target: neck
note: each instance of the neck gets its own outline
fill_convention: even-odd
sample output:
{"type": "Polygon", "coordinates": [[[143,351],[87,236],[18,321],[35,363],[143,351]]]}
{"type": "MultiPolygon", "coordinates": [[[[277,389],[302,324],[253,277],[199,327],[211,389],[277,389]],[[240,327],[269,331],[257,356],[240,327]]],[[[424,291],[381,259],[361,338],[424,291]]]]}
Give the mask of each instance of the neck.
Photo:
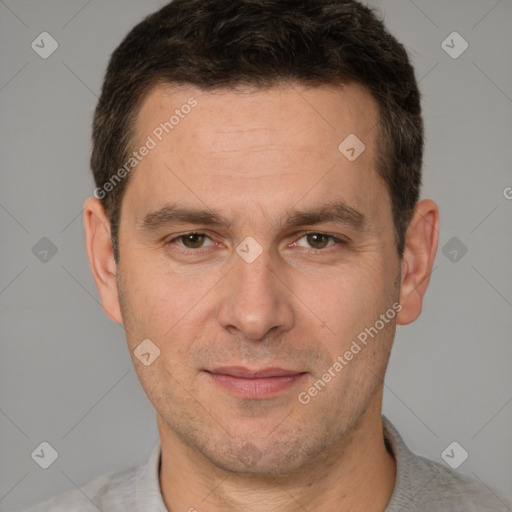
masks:
{"type": "Polygon", "coordinates": [[[169,511],[212,511],[233,512],[243,510],[249,512],[295,512],[301,510],[352,511],[384,511],[393,491],[396,475],[396,466],[394,458],[387,450],[383,438],[380,395],[370,406],[349,435],[300,473],[278,477],[270,477],[230,473],[214,465],[199,453],[182,442],[169,428],[159,415],[158,421],[162,450],[160,477],[160,485],[164,502],[169,511]]]}

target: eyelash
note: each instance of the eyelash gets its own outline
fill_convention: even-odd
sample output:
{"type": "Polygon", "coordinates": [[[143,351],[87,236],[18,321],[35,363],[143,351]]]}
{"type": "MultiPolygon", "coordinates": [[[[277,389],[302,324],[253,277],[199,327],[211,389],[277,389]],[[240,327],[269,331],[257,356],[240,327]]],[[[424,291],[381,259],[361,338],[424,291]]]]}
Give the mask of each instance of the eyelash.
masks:
{"type": "MultiPolygon", "coordinates": [[[[344,239],[333,236],[326,233],[315,231],[310,231],[301,234],[299,240],[309,235],[318,235],[327,237],[332,240],[336,242],[335,244],[323,249],[316,249],[312,248],[306,250],[308,254],[313,254],[317,255],[321,252],[330,254],[332,251],[330,250],[335,248],[340,245],[347,245],[348,241],[344,239]]],[[[212,239],[204,233],[200,232],[189,232],[180,235],[166,242],[165,241],[165,245],[173,245],[174,241],[181,240],[187,236],[192,235],[200,235],[212,239]]],[[[177,246],[178,253],[179,252],[187,255],[191,253],[198,252],[205,247],[200,247],[196,249],[187,248],[182,246],[177,246]]]]}

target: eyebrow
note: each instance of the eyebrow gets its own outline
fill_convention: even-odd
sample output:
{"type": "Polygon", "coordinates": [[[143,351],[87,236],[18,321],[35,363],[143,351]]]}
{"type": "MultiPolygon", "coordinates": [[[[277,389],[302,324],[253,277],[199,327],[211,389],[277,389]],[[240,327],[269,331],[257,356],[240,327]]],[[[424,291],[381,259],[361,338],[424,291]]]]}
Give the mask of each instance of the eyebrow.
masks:
{"type": "MultiPolygon", "coordinates": [[[[367,227],[367,219],[364,214],[342,202],[332,201],[304,210],[290,210],[284,213],[276,222],[277,227],[296,227],[302,225],[312,225],[331,222],[349,227],[359,231],[364,231],[367,227]]],[[[150,232],[179,223],[197,224],[221,227],[228,229],[232,228],[233,222],[215,210],[209,209],[200,209],[175,204],[168,204],[156,211],[146,214],[140,227],[141,231],[150,232]]]]}

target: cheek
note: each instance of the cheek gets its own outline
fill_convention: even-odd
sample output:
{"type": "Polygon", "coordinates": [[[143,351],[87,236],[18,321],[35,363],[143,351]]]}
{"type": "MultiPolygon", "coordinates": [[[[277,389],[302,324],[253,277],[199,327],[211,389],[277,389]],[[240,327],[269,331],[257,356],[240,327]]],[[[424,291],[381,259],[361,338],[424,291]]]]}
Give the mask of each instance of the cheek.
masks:
{"type": "MultiPolygon", "coordinates": [[[[381,314],[385,314],[398,299],[394,292],[394,281],[381,261],[376,260],[369,262],[339,269],[328,276],[316,281],[313,287],[310,282],[302,281],[302,295],[309,298],[306,302],[310,309],[307,313],[307,318],[315,317],[314,325],[320,325],[318,340],[329,354],[330,359],[334,360],[348,350],[359,335],[363,341],[388,339],[393,337],[392,328],[393,318],[385,318],[389,321],[383,326],[379,320],[381,314]],[[375,335],[374,325],[377,321],[378,335],[375,335]],[[307,288],[311,293],[304,295],[307,288]],[[369,329],[374,339],[365,329],[369,329]]],[[[364,354],[358,355],[357,359],[364,360],[370,359],[381,344],[369,343],[367,348],[363,343],[364,354]]],[[[304,328],[311,330],[311,324],[305,319],[304,328]]]]}
{"type": "Polygon", "coordinates": [[[132,348],[145,338],[149,338],[160,348],[162,355],[180,361],[191,347],[204,320],[199,318],[208,302],[208,294],[220,277],[213,272],[202,274],[193,278],[176,268],[171,272],[169,263],[162,265],[148,254],[146,257],[126,258],[120,271],[123,302],[123,319],[127,333],[127,337],[132,348]]]}
{"type": "Polygon", "coordinates": [[[350,320],[356,322],[359,317],[365,317],[378,309],[387,293],[387,283],[385,282],[383,265],[376,257],[369,261],[359,261],[355,264],[343,265],[325,274],[313,283],[307,280],[303,283],[304,289],[309,289],[313,306],[321,306],[328,313],[331,318],[342,320],[350,320]]]}

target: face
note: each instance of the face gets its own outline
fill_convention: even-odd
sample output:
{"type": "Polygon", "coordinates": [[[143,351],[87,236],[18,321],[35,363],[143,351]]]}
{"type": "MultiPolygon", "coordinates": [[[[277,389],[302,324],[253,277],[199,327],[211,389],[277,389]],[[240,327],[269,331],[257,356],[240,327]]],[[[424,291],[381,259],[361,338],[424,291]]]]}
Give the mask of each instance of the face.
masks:
{"type": "Polygon", "coordinates": [[[159,425],[165,435],[193,448],[219,467],[237,472],[284,474],[298,470],[337,446],[379,396],[394,334],[400,293],[400,263],[395,246],[389,193],[376,170],[377,106],[364,88],[352,84],[341,89],[285,87],[258,90],[205,92],[192,87],[185,89],[156,88],[147,96],[137,119],[135,148],[156,143],[131,174],[123,200],[119,236],[120,258],[117,270],[122,319],[136,372],[159,417],[159,425]],[[158,348],[161,354],[147,367],[133,353],[145,338],[158,348]],[[360,156],[353,138],[348,147],[339,145],[352,133],[366,146],[360,156]],[[164,124],[177,109],[171,128],[164,124]]]}

